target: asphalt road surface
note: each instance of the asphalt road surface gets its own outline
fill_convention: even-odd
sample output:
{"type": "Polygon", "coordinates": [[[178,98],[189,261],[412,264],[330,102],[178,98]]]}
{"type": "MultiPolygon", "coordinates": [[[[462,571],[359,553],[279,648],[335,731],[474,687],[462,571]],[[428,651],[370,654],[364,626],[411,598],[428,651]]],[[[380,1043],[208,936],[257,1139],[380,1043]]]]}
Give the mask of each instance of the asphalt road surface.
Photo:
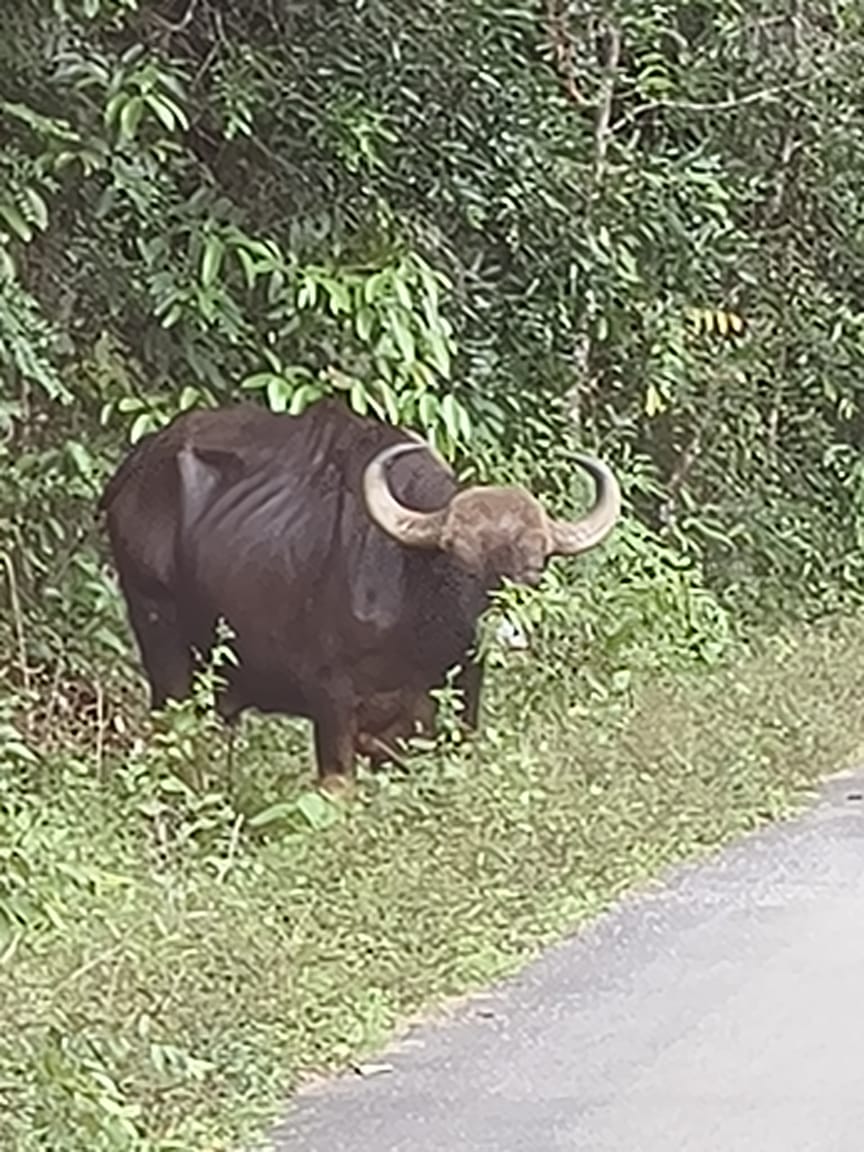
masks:
{"type": "Polygon", "coordinates": [[[864,772],[830,780],[815,807],[799,820],[750,836],[706,863],[673,872],[650,891],[639,893],[485,997],[469,1002],[444,1023],[423,1026],[376,1059],[384,1065],[375,1076],[352,1074],[300,1094],[275,1139],[279,1152],[790,1152],[864,1152],[864,772]]]}

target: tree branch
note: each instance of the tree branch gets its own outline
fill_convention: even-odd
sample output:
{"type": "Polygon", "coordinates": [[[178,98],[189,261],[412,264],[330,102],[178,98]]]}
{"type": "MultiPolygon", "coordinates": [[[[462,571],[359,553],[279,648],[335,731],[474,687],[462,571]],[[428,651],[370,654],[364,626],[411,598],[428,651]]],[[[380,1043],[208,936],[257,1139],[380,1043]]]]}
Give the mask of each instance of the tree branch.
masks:
{"type": "Polygon", "coordinates": [[[610,126],[617,74],[621,52],[621,33],[618,26],[605,21],[601,28],[601,33],[605,33],[605,57],[603,74],[595,119],[594,138],[594,180],[595,188],[601,183],[605,169],[609,143],[613,130],[610,126]]]}
{"type": "Polygon", "coordinates": [[[199,0],[190,0],[185,12],[178,22],[172,23],[166,20],[162,20],[166,33],[169,35],[180,32],[188,26],[193,19],[199,0]]]}
{"type": "MultiPolygon", "coordinates": [[[[770,217],[778,215],[783,205],[788,184],[790,163],[800,144],[796,143],[796,133],[798,125],[799,113],[797,109],[792,109],[789,114],[785,128],[777,172],[777,182],[768,212],[770,217]]],[[[800,79],[800,64],[803,45],[802,28],[802,0],[793,0],[792,12],[788,18],[793,69],[797,79],[800,79]]]]}
{"type": "Polygon", "coordinates": [[[755,91],[740,97],[731,97],[724,100],[709,102],[702,102],[659,100],[640,105],[624,113],[611,129],[609,134],[613,134],[625,125],[651,112],[661,110],[700,112],[730,111],[755,103],[772,101],[789,92],[812,84],[813,80],[809,77],[755,91]]]}
{"type": "Polygon", "coordinates": [[[565,17],[560,5],[560,0],[546,0],[545,26],[553,50],[555,69],[561,79],[565,93],[572,102],[580,106],[586,104],[577,80],[574,48],[565,17]]]}
{"type": "Polygon", "coordinates": [[[660,506],[659,515],[661,523],[666,530],[671,530],[674,526],[677,516],[677,504],[682,489],[701,451],[702,432],[704,425],[704,421],[692,434],[671,475],[667,487],[667,496],[660,506]]]}

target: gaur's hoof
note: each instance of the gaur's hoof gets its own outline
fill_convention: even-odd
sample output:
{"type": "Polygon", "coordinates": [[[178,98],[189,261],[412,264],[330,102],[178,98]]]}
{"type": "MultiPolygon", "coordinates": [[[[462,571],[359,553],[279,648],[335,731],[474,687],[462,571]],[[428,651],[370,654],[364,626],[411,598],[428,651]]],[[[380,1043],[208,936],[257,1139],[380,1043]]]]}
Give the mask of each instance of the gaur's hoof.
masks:
{"type": "Polygon", "coordinates": [[[341,774],[333,773],[321,777],[318,782],[319,790],[332,800],[340,801],[352,799],[356,793],[356,782],[353,778],[341,774]]]}

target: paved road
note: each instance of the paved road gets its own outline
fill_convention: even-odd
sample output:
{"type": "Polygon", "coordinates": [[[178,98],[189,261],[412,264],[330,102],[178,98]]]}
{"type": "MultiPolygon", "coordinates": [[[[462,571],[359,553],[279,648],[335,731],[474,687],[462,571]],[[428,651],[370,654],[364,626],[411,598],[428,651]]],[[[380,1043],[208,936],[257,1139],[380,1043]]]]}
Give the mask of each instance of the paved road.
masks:
{"type": "Polygon", "coordinates": [[[864,777],[863,773],[829,781],[817,806],[803,818],[745,839],[708,863],[674,872],[663,886],[634,897],[483,999],[469,1004],[447,1023],[422,1028],[381,1058],[393,1071],[368,1078],[352,1075],[300,1095],[276,1139],[279,1152],[795,1152],[864,1152],[864,777]]]}

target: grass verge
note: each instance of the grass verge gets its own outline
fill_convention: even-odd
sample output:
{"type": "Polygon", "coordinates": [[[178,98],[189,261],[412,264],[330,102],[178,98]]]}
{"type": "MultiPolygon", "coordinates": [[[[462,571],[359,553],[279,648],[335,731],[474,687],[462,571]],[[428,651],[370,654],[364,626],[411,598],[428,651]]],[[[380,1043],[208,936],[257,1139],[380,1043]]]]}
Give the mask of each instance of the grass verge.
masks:
{"type": "MultiPolygon", "coordinates": [[[[650,681],[590,713],[572,707],[567,683],[530,682],[517,672],[501,681],[483,741],[463,760],[367,782],[361,801],[330,827],[301,831],[292,826],[252,844],[212,819],[213,836],[200,831],[174,852],[154,840],[149,810],[133,806],[116,781],[97,782],[87,759],[52,767],[30,791],[5,804],[0,903],[8,923],[0,960],[0,1145],[7,1151],[184,1152],[235,1148],[265,1127],[301,1074],[338,1066],[380,1045],[408,1015],[515,969],[538,949],[668,863],[709,849],[800,804],[817,777],[840,766],[859,751],[864,623],[848,622],[766,642],[719,671],[650,681]],[[506,730],[506,715],[525,715],[520,731],[506,730]]],[[[272,726],[257,725],[245,768],[245,786],[263,801],[298,784],[294,759],[273,745],[272,726]]]]}

